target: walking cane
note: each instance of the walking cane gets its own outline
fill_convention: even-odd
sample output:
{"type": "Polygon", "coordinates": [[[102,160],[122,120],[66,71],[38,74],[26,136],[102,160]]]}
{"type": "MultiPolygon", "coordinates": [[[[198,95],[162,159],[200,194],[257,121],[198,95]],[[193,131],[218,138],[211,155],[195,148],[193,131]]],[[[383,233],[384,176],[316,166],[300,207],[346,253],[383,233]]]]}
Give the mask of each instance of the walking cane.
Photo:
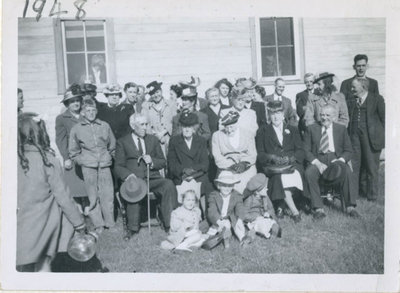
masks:
{"type": "Polygon", "coordinates": [[[149,168],[150,170],[149,164],[146,164],[147,170],[147,205],[148,223],[148,228],[150,235],[151,233],[151,226],[150,219],[151,221],[150,214],[150,194],[149,179],[150,181],[149,174],[149,168]]]}

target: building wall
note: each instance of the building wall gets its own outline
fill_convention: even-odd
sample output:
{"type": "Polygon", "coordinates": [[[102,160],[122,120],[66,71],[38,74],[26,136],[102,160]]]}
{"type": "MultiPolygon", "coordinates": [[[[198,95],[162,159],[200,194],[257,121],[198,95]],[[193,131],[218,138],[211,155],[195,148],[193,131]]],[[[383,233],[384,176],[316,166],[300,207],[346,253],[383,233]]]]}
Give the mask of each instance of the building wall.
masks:
{"type": "MultiPolygon", "coordinates": [[[[219,79],[225,77],[232,81],[239,77],[250,77],[253,71],[250,22],[248,18],[190,19],[151,19],[115,18],[113,22],[114,40],[114,51],[116,80],[122,85],[130,80],[145,85],[154,80],[163,81],[164,97],[169,97],[169,86],[181,80],[189,80],[192,75],[201,77],[201,83],[199,90],[200,96],[219,79]]],[[[378,80],[381,93],[385,95],[385,18],[332,18],[328,19],[304,18],[302,22],[303,30],[305,72],[331,72],[337,75],[339,85],[342,80],[355,75],[352,67],[354,54],[365,53],[370,57],[368,75],[378,80]]],[[[62,96],[57,95],[57,73],[53,19],[43,18],[38,22],[33,18],[19,19],[18,52],[18,86],[24,90],[25,102],[24,111],[34,111],[42,114],[47,122],[50,135],[54,139],[55,117],[64,109],[60,103],[62,96]]],[[[304,89],[303,82],[287,84],[285,94],[294,102],[295,94],[304,89]]],[[[267,94],[273,93],[273,85],[265,85],[267,94]]]]}

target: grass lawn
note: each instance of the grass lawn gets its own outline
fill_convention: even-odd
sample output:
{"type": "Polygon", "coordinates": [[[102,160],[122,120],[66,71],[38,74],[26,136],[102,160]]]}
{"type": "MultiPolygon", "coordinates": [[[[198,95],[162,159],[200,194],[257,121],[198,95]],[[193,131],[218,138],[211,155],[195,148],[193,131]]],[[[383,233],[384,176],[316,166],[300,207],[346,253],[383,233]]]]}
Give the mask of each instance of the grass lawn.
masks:
{"type": "Polygon", "coordinates": [[[384,267],[384,175],[382,166],[380,174],[380,195],[378,201],[373,203],[369,202],[364,199],[359,199],[357,209],[361,216],[361,219],[353,219],[343,214],[339,209],[325,207],[327,217],[320,221],[313,221],[312,216],[303,214],[301,223],[296,224],[287,217],[279,222],[283,230],[282,238],[275,238],[267,240],[259,237],[246,248],[240,248],[238,241],[232,241],[231,248],[225,251],[222,244],[211,251],[199,249],[192,253],[186,252],[176,254],[160,249],[160,242],[165,239],[166,235],[159,227],[152,227],[151,235],[146,228],[142,228],[139,234],[134,237],[128,242],[122,241],[123,233],[121,217],[119,218],[116,227],[103,233],[99,239],[98,256],[102,263],[114,272],[195,273],[284,273],[309,274],[324,273],[347,274],[383,274],[384,267]]]}

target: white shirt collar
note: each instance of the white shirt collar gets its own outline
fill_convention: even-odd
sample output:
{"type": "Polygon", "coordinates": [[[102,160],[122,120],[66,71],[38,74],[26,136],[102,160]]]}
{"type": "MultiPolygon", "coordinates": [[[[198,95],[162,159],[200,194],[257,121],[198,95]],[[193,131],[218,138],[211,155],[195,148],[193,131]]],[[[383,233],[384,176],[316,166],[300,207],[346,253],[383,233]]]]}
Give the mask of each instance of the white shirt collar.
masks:
{"type": "Polygon", "coordinates": [[[282,96],[277,95],[276,91],[275,93],[274,91],[274,98],[273,96],[274,100],[282,101],[282,96]]]}

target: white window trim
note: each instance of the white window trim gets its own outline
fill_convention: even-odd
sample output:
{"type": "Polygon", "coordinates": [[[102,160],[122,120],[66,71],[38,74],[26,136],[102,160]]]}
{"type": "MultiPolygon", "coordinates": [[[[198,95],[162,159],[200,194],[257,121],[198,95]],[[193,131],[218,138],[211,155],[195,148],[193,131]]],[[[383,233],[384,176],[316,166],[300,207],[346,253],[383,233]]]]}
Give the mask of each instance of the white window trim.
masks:
{"type": "MultiPolygon", "coordinates": [[[[107,30],[106,20],[90,19],[88,20],[82,20],[83,24],[84,44],[84,51],[74,52],[70,52],[67,54],[80,54],[84,53],[86,62],[86,79],[88,79],[89,67],[89,63],[88,54],[91,53],[100,53],[105,55],[106,74],[108,83],[110,83],[109,62],[108,63],[107,33],[106,28],[107,30]],[[103,26],[104,36],[105,48],[104,52],[102,51],[92,51],[88,53],[87,48],[86,31],[86,21],[94,21],[103,21],[103,26]]],[[[68,73],[67,58],[66,43],[65,22],[70,20],[63,19],[61,21],[62,31],[61,29],[62,35],[62,41],[64,68],[64,81],[68,88],[68,73]]]]}
{"type": "MultiPolygon", "coordinates": [[[[300,31],[299,26],[300,26],[300,22],[299,18],[293,17],[293,28],[295,52],[295,58],[296,74],[287,76],[281,76],[284,80],[289,81],[302,80],[301,60],[302,52],[300,47],[301,45],[300,31]]],[[[278,76],[270,77],[263,77],[262,74],[261,51],[260,28],[260,18],[265,18],[263,17],[255,17],[255,24],[256,46],[256,59],[257,75],[257,79],[262,83],[269,83],[274,81],[278,76]]]]}

